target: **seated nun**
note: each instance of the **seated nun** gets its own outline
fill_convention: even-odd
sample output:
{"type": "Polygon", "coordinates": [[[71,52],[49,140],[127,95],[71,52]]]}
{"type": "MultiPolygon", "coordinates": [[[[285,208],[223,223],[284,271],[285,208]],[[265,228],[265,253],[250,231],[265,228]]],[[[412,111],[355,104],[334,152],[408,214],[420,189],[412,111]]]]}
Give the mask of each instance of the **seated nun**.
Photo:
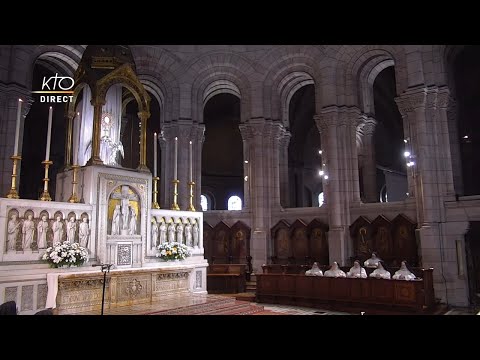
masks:
{"type": "Polygon", "coordinates": [[[310,276],[323,276],[323,273],[318,266],[318,263],[316,262],[314,262],[311,269],[306,271],[305,274],[305,275],[310,276]]]}
{"type": "Polygon", "coordinates": [[[324,276],[327,277],[346,277],[346,276],[345,272],[340,269],[339,268],[337,262],[333,262],[333,263],[330,269],[326,271],[325,270],[324,276]]]}
{"type": "Polygon", "coordinates": [[[355,260],[353,265],[347,273],[347,277],[352,278],[367,278],[367,274],[364,268],[360,266],[360,262],[357,260],[355,260]]]}
{"type": "Polygon", "coordinates": [[[394,279],[401,280],[414,280],[416,277],[408,268],[406,264],[406,261],[403,261],[402,260],[400,269],[397,271],[395,273],[392,278],[394,279]]]}
{"type": "Polygon", "coordinates": [[[374,270],[369,276],[374,278],[383,279],[391,279],[391,275],[389,271],[387,271],[386,267],[383,261],[381,259],[378,263],[377,269],[374,270]]]}
{"type": "Polygon", "coordinates": [[[364,263],[364,265],[365,267],[376,268],[378,264],[379,260],[380,261],[382,260],[376,256],[378,255],[374,252],[373,251],[371,258],[367,259],[364,263]]]}

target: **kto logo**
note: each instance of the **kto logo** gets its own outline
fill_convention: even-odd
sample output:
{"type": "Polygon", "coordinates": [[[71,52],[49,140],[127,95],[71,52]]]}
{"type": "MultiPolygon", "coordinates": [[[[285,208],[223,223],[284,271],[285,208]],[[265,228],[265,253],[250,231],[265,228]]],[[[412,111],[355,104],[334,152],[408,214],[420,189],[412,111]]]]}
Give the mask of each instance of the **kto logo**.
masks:
{"type": "Polygon", "coordinates": [[[32,93],[43,94],[65,94],[63,95],[40,95],[40,103],[62,103],[71,102],[73,99],[73,95],[65,95],[68,94],[73,94],[75,91],[71,90],[74,86],[74,80],[72,77],[62,76],[58,76],[58,72],[53,76],[49,77],[51,78],[44,77],[42,84],[42,89],[38,91],[32,91],[32,93]]]}

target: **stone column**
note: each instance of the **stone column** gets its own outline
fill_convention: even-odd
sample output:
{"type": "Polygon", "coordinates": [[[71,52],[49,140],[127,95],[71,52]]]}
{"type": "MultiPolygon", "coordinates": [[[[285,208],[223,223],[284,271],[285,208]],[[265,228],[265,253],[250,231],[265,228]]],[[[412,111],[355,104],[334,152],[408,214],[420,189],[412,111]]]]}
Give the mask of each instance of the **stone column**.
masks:
{"type": "Polygon", "coordinates": [[[150,114],[147,110],[142,112],[138,112],[138,116],[140,120],[141,125],[140,134],[140,153],[139,164],[137,168],[138,171],[146,172],[150,172],[146,164],[146,160],[147,156],[146,151],[146,144],[147,138],[146,140],[147,128],[147,121],[150,116],[150,114]]]}
{"type": "Polygon", "coordinates": [[[329,215],[329,229],[328,236],[330,261],[336,261],[340,264],[345,264],[347,259],[345,232],[345,226],[342,221],[343,209],[343,200],[341,194],[341,180],[339,176],[340,172],[339,144],[337,134],[337,127],[339,120],[338,108],[334,106],[322,109],[320,114],[313,117],[320,132],[321,138],[322,148],[324,152],[322,155],[323,161],[326,165],[326,172],[328,175],[328,180],[323,180],[324,193],[327,200],[328,211],[329,215]]]}
{"type": "Polygon", "coordinates": [[[364,193],[364,201],[367,203],[379,202],[379,198],[377,195],[376,168],[375,146],[374,141],[374,135],[377,122],[372,116],[367,116],[363,128],[364,137],[363,138],[363,144],[364,164],[362,173],[364,193]]]}
{"type": "MultiPolygon", "coordinates": [[[[178,203],[181,210],[187,210],[189,202],[189,191],[188,182],[190,181],[189,176],[189,161],[188,157],[189,147],[189,143],[196,134],[192,128],[192,122],[188,120],[180,120],[176,125],[178,137],[178,180],[180,181],[178,189],[178,203]]],[[[174,148],[172,145],[172,160],[174,155],[174,148]]]]}
{"type": "Polygon", "coordinates": [[[280,199],[282,207],[286,208],[291,206],[290,201],[288,174],[288,150],[289,144],[291,137],[291,133],[283,127],[280,134],[279,147],[279,171],[280,193],[280,199]]]}
{"type": "Polygon", "coordinates": [[[350,153],[349,152],[350,158],[349,164],[350,172],[350,183],[351,195],[350,200],[355,204],[360,204],[360,195],[359,172],[359,159],[357,147],[357,127],[361,120],[361,114],[359,108],[354,108],[349,111],[348,129],[350,153]]]}
{"type": "Polygon", "coordinates": [[[92,142],[92,154],[90,159],[88,160],[87,165],[103,165],[103,161],[100,157],[100,145],[101,127],[102,113],[102,109],[105,104],[105,100],[98,100],[92,99],[91,102],[94,108],[93,119],[92,142]]]}
{"type": "Polygon", "coordinates": [[[280,153],[282,150],[280,146],[281,140],[285,131],[284,127],[278,122],[274,122],[272,125],[272,162],[271,169],[272,167],[273,180],[271,184],[272,188],[271,195],[272,193],[272,198],[271,203],[273,207],[277,208],[281,208],[280,179],[280,161],[281,155],[280,153]]]}
{"type": "MultiPolygon", "coordinates": [[[[441,176],[445,184],[445,194],[448,196],[455,196],[454,173],[458,171],[457,166],[453,166],[452,157],[454,145],[450,139],[450,130],[448,124],[448,115],[447,111],[450,103],[455,102],[450,95],[450,92],[447,87],[443,87],[438,89],[437,102],[438,116],[439,128],[440,148],[442,152],[441,156],[444,160],[440,162],[443,170],[441,176]]],[[[459,172],[461,172],[461,161],[458,161],[459,172]]],[[[458,137],[457,140],[458,145],[458,137]]]]}
{"type": "Polygon", "coordinates": [[[247,181],[244,181],[244,198],[243,209],[246,210],[250,209],[251,184],[253,180],[252,173],[252,169],[253,161],[250,154],[250,147],[252,140],[252,133],[249,126],[240,123],[239,127],[242,138],[243,146],[244,172],[244,176],[247,176],[247,181]]]}

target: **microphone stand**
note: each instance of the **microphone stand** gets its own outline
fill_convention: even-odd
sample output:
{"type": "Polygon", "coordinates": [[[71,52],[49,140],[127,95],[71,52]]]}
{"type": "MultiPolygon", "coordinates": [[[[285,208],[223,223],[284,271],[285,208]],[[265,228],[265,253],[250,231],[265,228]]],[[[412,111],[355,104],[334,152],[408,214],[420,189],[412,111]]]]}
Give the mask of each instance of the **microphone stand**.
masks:
{"type": "Polygon", "coordinates": [[[99,265],[92,265],[95,266],[101,266],[101,270],[104,275],[103,282],[102,298],[101,311],[101,315],[104,315],[104,303],[105,299],[106,281],[106,276],[108,272],[110,272],[111,267],[115,264],[101,264],[99,265]]]}

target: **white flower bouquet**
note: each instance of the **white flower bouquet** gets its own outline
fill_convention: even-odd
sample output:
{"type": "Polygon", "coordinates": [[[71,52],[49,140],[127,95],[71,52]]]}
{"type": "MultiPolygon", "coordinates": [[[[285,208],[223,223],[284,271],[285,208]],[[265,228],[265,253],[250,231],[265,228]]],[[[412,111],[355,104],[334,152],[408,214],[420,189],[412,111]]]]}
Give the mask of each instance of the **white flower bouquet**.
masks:
{"type": "Polygon", "coordinates": [[[50,265],[52,267],[56,268],[64,266],[78,266],[82,265],[88,261],[88,250],[77,243],[70,243],[69,241],[65,241],[62,243],[56,243],[51,247],[47,248],[41,259],[47,261],[50,265]]]}
{"type": "Polygon", "coordinates": [[[157,252],[156,257],[160,257],[161,259],[166,261],[173,260],[183,260],[187,257],[191,255],[191,252],[187,246],[183,244],[177,242],[173,242],[169,243],[167,242],[161,244],[157,246],[158,254],[157,252]]]}

